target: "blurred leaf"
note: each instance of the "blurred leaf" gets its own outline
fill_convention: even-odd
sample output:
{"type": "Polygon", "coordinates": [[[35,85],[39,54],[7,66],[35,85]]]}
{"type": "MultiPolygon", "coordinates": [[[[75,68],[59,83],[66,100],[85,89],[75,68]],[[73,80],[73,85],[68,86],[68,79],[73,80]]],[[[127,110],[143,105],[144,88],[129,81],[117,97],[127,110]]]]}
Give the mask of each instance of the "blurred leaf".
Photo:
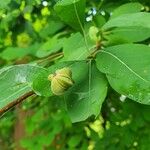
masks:
{"type": "Polygon", "coordinates": [[[104,38],[108,41],[108,45],[112,45],[124,43],[138,42],[148,39],[150,36],[150,28],[140,27],[141,26],[137,26],[133,27],[121,27],[115,28],[110,31],[107,31],[111,33],[109,34],[104,36],[104,38]]]}
{"type": "Polygon", "coordinates": [[[101,28],[106,22],[106,21],[105,17],[99,14],[98,14],[94,16],[93,15],[93,20],[96,24],[97,27],[101,28]]]}
{"type": "Polygon", "coordinates": [[[0,4],[0,9],[4,9],[8,8],[8,4],[12,1],[10,0],[4,0],[6,1],[1,1],[0,4]]]}
{"type": "Polygon", "coordinates": [[[60,21],[56,20],[52,20],[52,18],[50,18],[50,19],[47,23],[45,27],[44,27],[40,30],[39,34],[42,38],[46,38],[47,36],[52,35],[59,31],[60,30],[64,27],[64,24],[60,21]]]}
{"type": "Polygon", "coordinates": [[[106,29],[114,27],[127,27],[134,26],[132,27],[139,26],[149,28],[150,28],[150,13],[142,12],[138,12],[140,13],[127,14],[119,16],[108,21],[108,22],[101,28],[106,29]]]}
{"type": "Polygon", "coordinates": [[[133,2],[131,3],[127,3],[123,5],[122,5],[114,10],[112,13],[111,19],[119,16],[123,14],[127,14],[131,13],[129,14],[133,13],[140,12],[143,6],[143,5],[137,2],[133,2]]]}
{"type": "Polygon", "coordinates": [[[6,48],[3,52],[0,53],[0,57],[5,60],[9,60],[7,61],[12,60],[13,60],[22,58],[27,55],[31,55],[35,56],[35,54],[37,50],[37,48],[40,46],[38,45],[40,44],[36,43],[31,46],[24,48],[14,47],[10,47],[6,48]]]}
{"type": "Polygon", "coordinates": [[[26,48],[11,47],[9,47],[5,49],[1,54],[1,58],[3,58],[5,60],[12,60],[24,57],[25,56],[29,53],[28,52],[26,48]]]}
{"type": "Polygon", "coordinates": [[[69,139],[68,144],[70,148],[75,148],[80,142],[82,138],[82,136],[80,135],[77,135],[73,136],[69,139]]]}
{"type": "Polygon", "coordinates": [[[37,51],[36,56],[40,58],[45,57],[55,52],[56,52],[62,48],[64,40],[63,38],[57,39],[59,38],[55,36],[49,39],[44,43],[39,46],[37,51]]]}
{"type": "Polygon", "coordinates": [[[66,61],[81,60],[85,60],[89,53],[85,45],[85,42],[83,36],[79,33],[74,33],[76,34],[72,34],[69,38],[65,39],[63,46],[64,58],[62,59],[66,61]]]}

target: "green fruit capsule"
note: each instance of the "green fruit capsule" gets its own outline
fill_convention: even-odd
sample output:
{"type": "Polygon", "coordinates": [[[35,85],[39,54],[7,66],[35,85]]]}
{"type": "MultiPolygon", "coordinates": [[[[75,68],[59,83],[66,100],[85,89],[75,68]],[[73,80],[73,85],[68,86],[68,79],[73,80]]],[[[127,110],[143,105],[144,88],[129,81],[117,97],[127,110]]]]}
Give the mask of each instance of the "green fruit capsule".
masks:
{"type": "Polygon", "coordinates": [[[71,68],[66,67],[58,70],[55,70],[57,71],[53,74],[51,74],[48,76],[48,80],[52,81],[51,82],[51,89],[53,93],[53,94],[58,95],[63,95],[73,84],[74,83],[72,77],[72,73],[70,69],[71,68]]]}
{"type": "Polygon", "coordinates": [[[92,41],[97,42],[101,39],[99,34],[97,33],[99,33],[99,29],[97,27],[93,26],[92,25],[89,29],[89,36],[92,41]]]}

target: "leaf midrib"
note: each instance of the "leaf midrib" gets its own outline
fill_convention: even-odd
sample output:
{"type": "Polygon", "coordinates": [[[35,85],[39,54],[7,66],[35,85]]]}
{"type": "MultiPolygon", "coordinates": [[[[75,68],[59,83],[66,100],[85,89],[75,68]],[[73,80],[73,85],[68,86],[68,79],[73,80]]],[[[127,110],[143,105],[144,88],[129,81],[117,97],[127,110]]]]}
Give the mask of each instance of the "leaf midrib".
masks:
{"type": "Polygon", "coordinates": [[[137,73],[136,74],[136,70],[135,72],[132,68],[129,67],[131,66],[129,66],[119,58],[115,55],[111,53],[104,50],[99,51],[101,52],[109,55],[117,60],[131,72],[137,77],[141,80],[147,83],[150,83],[149,81],[145,79],[137,73]]]}
{"type": "MultiPolygon", "coordinates": [[[[0,103],[6,102],[7,103],[10,99],[12,97],[19,93],[27,88],[29,88],[29,85],[28,84],[22,88],[19,90],[18,90],[9,96],[5,99],[4,100],[0,100],[0,103]]],[[[0,107],[1,107],[1,106],[0,105],[0,107]]]]}

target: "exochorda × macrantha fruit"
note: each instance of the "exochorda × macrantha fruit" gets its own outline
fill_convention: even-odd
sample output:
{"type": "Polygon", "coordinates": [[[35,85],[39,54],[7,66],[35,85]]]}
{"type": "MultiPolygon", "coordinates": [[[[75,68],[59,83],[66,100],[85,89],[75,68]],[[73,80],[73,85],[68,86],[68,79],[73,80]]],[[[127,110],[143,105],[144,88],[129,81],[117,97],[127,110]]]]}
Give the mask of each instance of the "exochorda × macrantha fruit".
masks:
{"type": "Polygon", "coordinates": [[[101,40],[101,37],[99,33],[99,29],[97,27],[93,26],[92,25],[89,29],[89,36],[91,40],[97,43],[98,42],[101,40]]]}
{"type": "Polygon", "coordinates": [[[48,77],[48,80],[52,81],[51,82],[51,89],[54,95],[63,95],[74,83],[73,79],[72,78],[72,73],[70,69],[71,68],[65,67],[64,68],[57,70],[56,71],[54,74],[50,74],[48,77]]]}

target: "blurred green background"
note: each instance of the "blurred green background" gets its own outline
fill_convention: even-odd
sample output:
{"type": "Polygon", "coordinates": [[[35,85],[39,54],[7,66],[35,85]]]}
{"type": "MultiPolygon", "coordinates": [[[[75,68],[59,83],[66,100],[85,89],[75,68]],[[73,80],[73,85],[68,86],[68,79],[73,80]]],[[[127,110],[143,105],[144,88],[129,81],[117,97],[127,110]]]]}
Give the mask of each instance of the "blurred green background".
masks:
{"type": "MultiPolygon", "coordinates": [[[[0,117],[0,150],[60,150],[150,150],[150,110],[148,106],[137,103],[125,98],[125,97],[118,95],[110,88],[107,98],[103,105],[101,113],[96,119],[92,117],[83,122],[72,124],[67,114],[62,107],[61,101],[55,97],[47,98],[43,98],[35,96],[29,98],[21,104],[11,110],[4,115],[0,117]]],[[[57,1],[53,0],[41,1],[43,0],[0,0],[0,67],[17,64],[29,63],[47,57],[51,52],[60,51],[63,40],[61,37],[66,36],[75,31],[61,21],[55,13],[53,7],[57,1]]],[[[107,21],[111,11],[122,4],[132,1],[126,0],[108,0],[104,1],[96,0],[91,1],[87,0],[86,15],[87,25],[93,23],[91,18],[94,18],[94,10],[98,10],[100,14],[106,13],[102,15],[97,23],[101,26],[107,21]]],[[[150,0],[139,0],[148,10],[150,5],[150,0]]],[[[131,2],[136,2],[135,0],[131,2]]]]}

